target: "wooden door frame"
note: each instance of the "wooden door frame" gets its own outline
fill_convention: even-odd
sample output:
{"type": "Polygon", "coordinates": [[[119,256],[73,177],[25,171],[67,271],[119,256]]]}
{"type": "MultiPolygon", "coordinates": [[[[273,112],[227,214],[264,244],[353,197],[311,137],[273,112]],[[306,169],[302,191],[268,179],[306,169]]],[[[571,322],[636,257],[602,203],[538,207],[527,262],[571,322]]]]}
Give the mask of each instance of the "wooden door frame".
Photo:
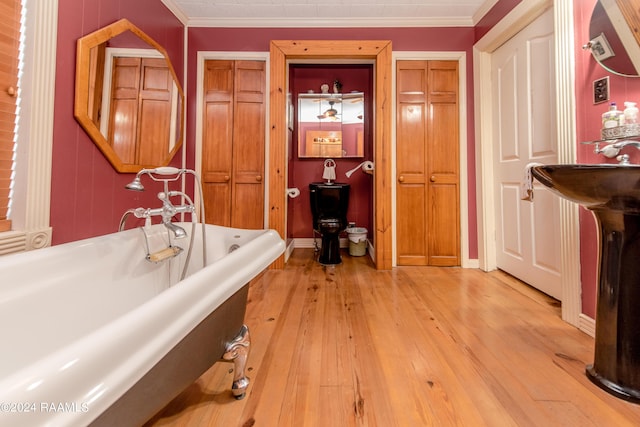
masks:
{"type": "MultiPolygon", "coordinates": [[[[496,269],[495,217],[492,136],[492,120],[491,55],[497,48],[551,7],[555,8],[555,52],[557,96],[558,158],[559,163],[576,163],[575,104],[574,70],[573,60],[575,56],[572,37],[565,36],[575,34],[572,2],[564,0],[532,0],[518,5],[497,25],[474,45],[474,73],[476,140],[478,238],[479,264],[481,269],[488,271],[496,269]]],[[[594,324],[582,314],[580,268],[579,227],[578,206],[561,198],[560,202],[561,220],[562,311],[562,319],[593,336],[595,328],[594,324]]]]}
{"type": "MultiPolygon", "coordinates": [[[[287,152],[287,104],[288,78],[287,61],[299,59],[361,59],[374,60],[375,123],[374,128],[374,161],[375,165],[374,180],[374,261],[378,270],[387,270],[392,268],[392,221],[391,217],[392,193],[391,161],[392,157],[391,143],[392,139],[392,51],[391,42],[387,40],[366,41],[334,40],[272,40],[270,44],[270,87],[269,110],[269,187],[268,226],[278,232],[282,238],[286,239],[286,218],[287,152]]],[[[270,267],[280,269],[284,267],[284,255],[282,255],[270,267]]]]}

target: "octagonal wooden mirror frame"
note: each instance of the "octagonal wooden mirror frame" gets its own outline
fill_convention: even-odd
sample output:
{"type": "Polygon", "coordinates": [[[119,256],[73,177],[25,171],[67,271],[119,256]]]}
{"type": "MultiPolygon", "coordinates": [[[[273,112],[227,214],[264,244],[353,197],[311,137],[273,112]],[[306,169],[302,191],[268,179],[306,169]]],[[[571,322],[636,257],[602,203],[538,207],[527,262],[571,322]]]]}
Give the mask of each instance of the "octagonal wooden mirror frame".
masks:
{"type": "MultiPolygon", "coordinates": [[[[168,55],[164,48],[128,20],[122,19],[79,39],[77,43],[76,72],[74,115],[77,121],[116,170],[122,173],[134,173],[145,167],[167,166],[182,145],[184,120],[184,94],[168,55]],[[142,102],[138,101],[141,117],[140,122],[145,121],[145,126],[138,126],[136,131],[122,132],[115,137],[111,129],[104,131],[105,120],[101,118],[106,109],[99,105],[114,105],[115,90],[110,91],[108,80],[113,68],[109,66],[108,56],[103,51],[118,36],[129,40],[137,47],[143,57],[137,58],[134,53],[131,57],[157,65],[163,74],[159,81],[165,80],[166,85],[165,92],[164,107],[142,107],[142,102]],[[118,143],[129,146],[130,152],[144,152],[148,155],[132,155],[127,159],[123,160],[124,155],[118,155],[118,143]],[[96,75],[106,74],[104,85],[96,75]],[[107,104],[102,102],[106,97],[107,104]]],[[[114,110],[114,120],[118,120],[116,114],[123,115],[121,110],[114,110]]],[[[124,116],[124,120],[139,120],[124,116]]],[[[153,64],[146,69],[154,69],[153,64]]],[[[152,99],[147,105],[154,104],[152,99]]],[[[137,49],[129,49],[133,52],[137,49]]]]}

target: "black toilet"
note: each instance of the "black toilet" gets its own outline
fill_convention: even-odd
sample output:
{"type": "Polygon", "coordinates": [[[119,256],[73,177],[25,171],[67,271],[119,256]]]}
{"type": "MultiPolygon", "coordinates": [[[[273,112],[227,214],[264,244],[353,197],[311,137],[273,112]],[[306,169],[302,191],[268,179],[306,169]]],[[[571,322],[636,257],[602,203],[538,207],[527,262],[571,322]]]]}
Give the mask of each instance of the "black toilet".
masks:
{"type": "Polygon", "coordinates": [[[309,185],[311,210],[313,218],[313,229],[322,235],[322,245],[318,262],[324,265],[333,265],[341,263],[339,235],[346,229],[348,224],[347,219],[347,214],[350,190],[350,184],[332,183],[312,183],[309,185]]]}

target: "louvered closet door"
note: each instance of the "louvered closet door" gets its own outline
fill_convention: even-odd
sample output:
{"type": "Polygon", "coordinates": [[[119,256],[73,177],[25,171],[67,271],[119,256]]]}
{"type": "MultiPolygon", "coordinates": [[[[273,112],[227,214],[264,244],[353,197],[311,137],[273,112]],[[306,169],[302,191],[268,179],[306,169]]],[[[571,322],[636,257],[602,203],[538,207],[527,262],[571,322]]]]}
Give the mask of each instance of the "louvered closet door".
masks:
{"type": "Polygon", "coordinates": [[[397,227],[397,261],[399,265],[433,265],[448,266],[460,264],[459,163],[459,151],[458,78],[457,61],[408,61],[397,61],[396,133],[397,175],[396,223],[397,227]]]}
{"type": "Polygon", "coordinates": [[[264,228],[264,163],[266,98],[265,63],[261,61],[237,61],[211,60],[205,62],[202,172],[207,222],[227,226],[242,228],[264,228]]]}

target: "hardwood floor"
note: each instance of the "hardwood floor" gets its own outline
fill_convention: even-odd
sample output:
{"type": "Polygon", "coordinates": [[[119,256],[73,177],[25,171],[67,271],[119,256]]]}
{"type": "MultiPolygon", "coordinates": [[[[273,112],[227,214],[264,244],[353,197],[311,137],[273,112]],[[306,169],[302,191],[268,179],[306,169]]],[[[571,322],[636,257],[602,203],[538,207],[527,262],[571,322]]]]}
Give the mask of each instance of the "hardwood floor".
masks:
{"type": "Polygon", "coordinates": [[[585,364],[592,362],[594,339],[562,321],[557,302],[503,273],[446,267],[401,267],[388,271],[376,271],[367,257],[343,257],[343,264],[333,268],[322,267],[313,260],[313,251],[297,249],[283,270],[268,270],[250,289],[246,321],[251,331],[252,345],[248,366],[251,383],[245,400],[235,401],[231,395],[232,365],[219,362],[152,419],[146,426],[565,426],[640,426],[640,406],[616,398],[593,385],[584,374],[585,364]]]}

